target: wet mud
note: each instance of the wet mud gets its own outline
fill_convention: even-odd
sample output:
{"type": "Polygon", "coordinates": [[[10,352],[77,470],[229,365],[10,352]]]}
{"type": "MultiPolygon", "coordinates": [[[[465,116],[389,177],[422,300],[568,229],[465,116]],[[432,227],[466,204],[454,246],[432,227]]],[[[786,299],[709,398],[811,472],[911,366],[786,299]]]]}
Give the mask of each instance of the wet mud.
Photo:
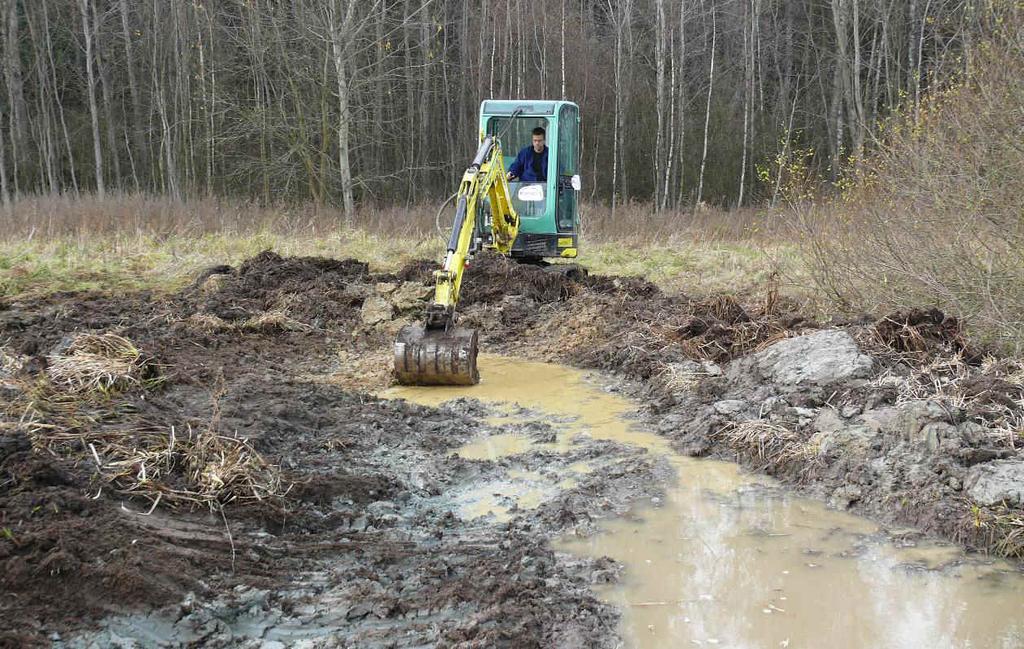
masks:
{"type": "Polygon", "coordinates": [[[108,646],[133,640],[141,646],[327,646],[617,647],[623,605],[599,591],[631,569],[627,558],[558,549],[559,538],[611,538],[609,522],[665,497],[674,469],[660,457],[670,453],[735,460],[830,505],[1011,557],[1022,555],[1018,442],[1023,376],[1016,363],[967,348],[956,322],[939,313],[899,314],[830,326],[810,321],[777,293],[742,298],[670,296],[641,279],[590,277],[479,256],[466,279],[461,325],[479,327],[484,350],[596,369],[621,377],[611,386],[642,407],[632,418],[650,433],[647,449],[634,439],[558,434],[597,426],[587,410],[555,416],[533,404],[509,409],[490,396],[417,406],[387,393],[391,342],[399,327],[417,317],[429,292],[431,264],[415,262],[391,275],[373,275],[361,261],[279,257],[266,252],[236,267],[211,267],[177,293],[61,294],[0,304],[0,587],[0,646],[108,646]],[[137,346],[146,377],[93,395],[69,389],[53,366],[80,334],[117,335],[137,346]],[[194,446],[167,449],[171,430],[194,446]],[[132,460],[141,450],[161,458],[156,464],[132,460]]]}

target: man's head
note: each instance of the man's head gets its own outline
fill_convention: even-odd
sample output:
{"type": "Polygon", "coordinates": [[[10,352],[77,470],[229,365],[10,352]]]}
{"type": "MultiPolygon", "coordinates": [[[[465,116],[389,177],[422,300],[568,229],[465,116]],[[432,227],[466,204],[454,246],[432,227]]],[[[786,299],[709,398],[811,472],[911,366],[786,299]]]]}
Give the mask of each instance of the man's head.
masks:
{"type": "Polygon", "coordinates": [[[537,127],[532,130],[532,145],[535,152],[542,153],[544,150],[546,139],[545,129],[541,127],[537,127]]]}

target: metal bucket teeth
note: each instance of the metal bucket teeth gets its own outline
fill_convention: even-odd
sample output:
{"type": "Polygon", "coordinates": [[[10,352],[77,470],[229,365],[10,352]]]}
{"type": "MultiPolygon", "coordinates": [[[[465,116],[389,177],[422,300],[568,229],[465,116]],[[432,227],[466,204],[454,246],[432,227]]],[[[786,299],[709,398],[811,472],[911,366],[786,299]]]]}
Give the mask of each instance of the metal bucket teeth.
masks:
{"type": "Polygon", "coordinates": [[[477,367],[478,335],[475,329],[457,328],[449,330],[426,330],[422,325],[412,324],[402,328],[397,337],[394,348],[395,375],[398,382],[404,385],[474,385],[480,380],[477,367]]]}

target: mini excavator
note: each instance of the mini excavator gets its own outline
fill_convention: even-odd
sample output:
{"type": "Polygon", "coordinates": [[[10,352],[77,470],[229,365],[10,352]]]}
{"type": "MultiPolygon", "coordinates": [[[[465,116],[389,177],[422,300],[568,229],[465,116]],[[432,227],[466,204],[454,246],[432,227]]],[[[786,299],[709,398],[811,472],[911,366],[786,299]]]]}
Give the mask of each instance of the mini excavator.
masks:
{"type": "Polygon", "coordinates": [[[474,253],[489,249],[526,263],[544,263],[547,258],[576,258],[579,226],[578,197],[579,108],[575,103],[562,101],[486,100],[480,107],[480,143],[475,156],[463,175],[455,199],[454,221],[442,267],[434,272],[435,291],[432,302],[427,306],[422,323],[408,325],[400,331],[394,346],[395,377],[402,385],[472,385],[480,381],[477,367],[478,331],[457,326],[457,307],[464,274],[474,253]],[[545,128],[548,151],[548,179],[538,182],[509,182],[506,170],[520,148],[530,143],[532,130],[539,126],[545,128]],[[503,151],[502,143],[510,143],[510,148],[503,151]]]}

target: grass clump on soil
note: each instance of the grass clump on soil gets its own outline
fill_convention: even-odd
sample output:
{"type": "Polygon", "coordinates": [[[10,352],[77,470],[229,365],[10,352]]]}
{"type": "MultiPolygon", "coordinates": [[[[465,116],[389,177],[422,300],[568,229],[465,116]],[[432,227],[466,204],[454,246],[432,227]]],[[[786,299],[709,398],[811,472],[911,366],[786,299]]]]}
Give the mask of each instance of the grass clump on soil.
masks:
{"type": "Polygon", "coordinates": [[[962,519],[957,541],[980,547],[992,548],[1000,556],[1017,559],[1024,559],[1024,512],[1006,507],[981,507],[966,501],[964,507],[969,513],[962,519]]]}
{"type": "Polygon", "coordinates": [[[756,460],[761,463],[760,470],[767,470],[774,473],[781,467],[794,462],[806,463],[813,460],[818,454],[818,447],[812,439],[806,439],[798,433],[783,426],[762,420],[749,420],[740,422],[730,422],[716,430],[712,435],[737,453],[756,460]]]}
{"type": "Polygon", "coordinates": [[[286,493],[279,470],[270,464],[244,438],[221,434],[213,423],[197,429],[188,424],[180,428],[174,425],[159,426],[149,422],[132,421],[130,408],[120,404],[90,407],[65,395],[43,394],[36,397],[25,414],[25,425],[34,446],[45,450],[56,457],[94,464],[99,482],[126,496],[137,497],[149,502],[154,509],[159,503],[171,508],[204,506],[213,509],[232,503],[271,501],[286,493]],[[122,422],[108,424],[104,420],[122,422]]]}
{"type": "Polygon", "coordinates": [[[214,398],[214,413],[210,422],[203,426],[164,424],[135,418],[131,393],[154,389],[161,384],[155,362],[128,339],[112,333],[80,333],[65,340],[47,358],[44,378],[30,385],[22,379],[20,427],[27,432],[33,446],[58,458],[93,465],[99,482],[126,496],[139,497],[151,503],[151,511],[160,503],[173,508],[182,505],[215,508],[231,503],[270,500],[285,494],[279,469],[271,465],[245,439],[218,432],[219,411],[214,398]]]}
{"type": "Polygon", "coordinates": [[[47,375],[52,382],[64,389],[76,392],[100,392],[104,393],[142,386],[157,380],[157,374],[152,360],[145,357],[132,342],[118,335],[110,333],[95,334],[83,333],[72,337],[56,351],[48,356],[47,375]]]}
{"type": "Polygon", "coordinates": [[[1024,176],[1020,107],[1024,104],[1024,14],[1019,3],[1009,3],[990,42],[981,46],[969,72],[960,82],[942,90],[933,90],[916,111],[910,106],[887,123],[879,147],[865,159],[839,199],[823,204],[807,205],[796,210],[803,257],[819,290],[846,308],[866,312],[934,305],[962,319],[972,338],[1018,353],[1024,348],[1024,176]]]}

